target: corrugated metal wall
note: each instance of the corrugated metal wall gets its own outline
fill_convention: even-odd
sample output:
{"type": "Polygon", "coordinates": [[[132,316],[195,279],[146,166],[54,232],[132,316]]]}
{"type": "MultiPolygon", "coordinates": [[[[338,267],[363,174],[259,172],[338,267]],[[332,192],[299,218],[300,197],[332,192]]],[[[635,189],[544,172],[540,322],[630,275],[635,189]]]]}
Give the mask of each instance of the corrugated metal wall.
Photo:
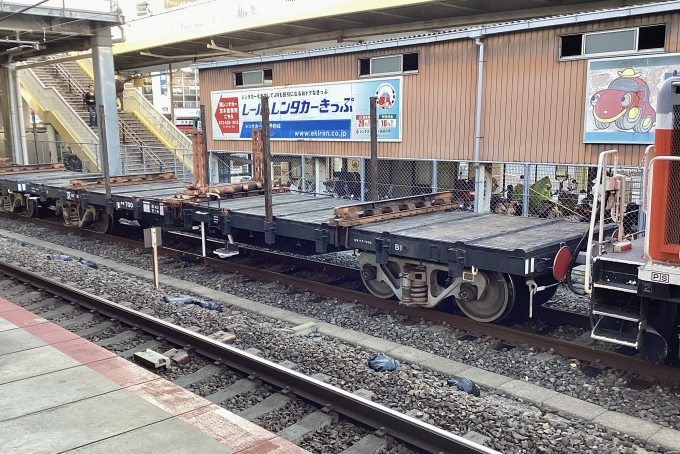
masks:
{"type": "MultiPolygon", "coordinates": [[[[667,23],[666,53],[679,52],[680,41],[678,29],[680,14],[671,14],[639,17],[551,29],[534,30],[486,37],[481,158],[485,160],[523,162],[596,163],[598,152],[616,147],[623,152],[625,165],[639,165],[645,146],[634,145],[583,144],[584,110],[587,60],[558,61],[560,34],[612,29],[649,24],[667,23]]],[[[278,62],[267,65],[200,70],[201,100],[209,102],[211,91],[233,89],[233,71],[264,68],[272,68],[274,86],[327,82],[357,79],[357,58],[419,51],[419,74],[403,76],[403,116],[402,143],[379,143],[380,157],[420,159],[445,159],[468,160],[474,158],[474,123],[477,73],[477,46],[473,40],[458,40],[407,48],[278,62]]],[[[361,156],[369,156],[369,143],[355,142],[272,141],[272,151],[277,153],[361,156]]],[[[247,151],[251,145],[245,141],[216,141],[209,139],[210,150],[247,151]]],[[[208,135],[212,137],[211,122],[208,122],[208,135]]]]}

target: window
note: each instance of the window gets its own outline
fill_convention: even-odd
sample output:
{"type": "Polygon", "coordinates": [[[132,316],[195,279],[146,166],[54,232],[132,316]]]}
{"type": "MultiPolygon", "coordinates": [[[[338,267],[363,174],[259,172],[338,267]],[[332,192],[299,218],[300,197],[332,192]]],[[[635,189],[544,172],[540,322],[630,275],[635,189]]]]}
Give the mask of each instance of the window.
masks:
{"type": "Polygon", "coordinates": [[[146,2],[142,2],[144,3],[139,3],[136,5],[137,9],[137,16],[139,17],[144,16],[150,13],[149,4],[146,2]]]}
{"type": "Polygon", "coordinates": [[[358,60],[359,72],[359,76],[367,76],[388,74],[413,73],[418,73],[418,53],[405,54],[368,58],[361,58],[358,60]]]}
{"type": "Polygon", "coordinates": [[[273,80],[272,75],[272,69],[266,69],[264,70],[259,70],[239,72],[234,73],[234,81],[235,87],[255,86],[262,85],[272,85],[273,80]]]}
{"type": "Polygon", "coordinates": [[[663,51],[665,46],[666,25],[662,24],[635,28],[561,36],[560,58],[564,59],[627,54],[638,52],[663,51]]]}

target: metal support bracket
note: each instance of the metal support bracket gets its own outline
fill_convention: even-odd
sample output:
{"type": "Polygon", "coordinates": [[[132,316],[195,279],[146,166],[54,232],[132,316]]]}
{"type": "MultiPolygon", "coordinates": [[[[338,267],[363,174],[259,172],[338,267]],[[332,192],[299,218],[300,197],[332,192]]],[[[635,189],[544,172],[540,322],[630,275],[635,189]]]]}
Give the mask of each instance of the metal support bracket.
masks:
{"type": "Polygon", "coordinates": [[[447,250],[448,272],[449,277],[456,279],[462,276],[465,267],[466,257],[466,251],[463,249],[458,249],[452,248],[447,250]]]}
{"type": "Polygon", "coordinates": [[[183,224],[184,228],[191,229],[193,226],[193,210],[191,209],[184,209],[182,210],[183,224]]]}
{"type": "Polygon", "coordinates": [[[315,229],[315,235],[316,253],[326,253],[328,244],[328,229],[324,228],[315,229]]]}
{"type": "Polygon", "coordinates": [[[133,213],[134,219],[139,220],[137,219],[142,219],[144,210],[143,207],[143,202],[140,200],[132,202],[134,203],[133,213]]]}
{"type": "Polygon", "coordinates": [[[40,201],[42,202],[46,202],[47,200],[47,191],[45,187],[43,186],[42,185],[39,189],[39,193],[40,201]]]}
{"type": "Polygon", "coordinates": [[[375,238],[375,244],[376,264],[387,264],[389,259],[390,251],[390,246],[391,242],[389,238],[375,238]]]}
{"type": "Polygon", "coordinates": [[[271,222],[264,222],[264,227],[265,243],[268,244],[273,244],[275,243],[276,235],[275,220],[271,222]]]}
{"type": "Polygon", "coordinates": [[[86,210],[88,209],[90,205],[89,200],[89,194],[86,192],[82,192],[80,196],[80,204],[83,209],[86,210]]]}
{"type": "Polygon", "coordinates": [[[65,206],[70,202],[77,200],[77,198],[74,192],[70,191],[62,190],[59,191],[59,196],[62,206],[65,206]]]}
{"type": "Polygon", "coordinates": [[[9,195],[9,191],[6,183],[2,182],[4,183],[0,183],[0,187],[2,192],[2,195],[5,196],[9,195]]]}
{"type": "Polygon", "coordinates": [[[231,235],[232,233],[232,223],[231,214],[228,214],[228,215],[220,217],[220,221],[221,233],[224,235],[231,235]]]}
{"type": "Polygon", "coordinates": [[[113,199],[114,198],[109,198],[106,203],[106,213],[110,215],[113,215],[115,210],[115,203],[113,199]]]}
{"type": "Polygon", "coordinates": [[[209,226],[212,228],[220,228],[220,209],[218,208],[210,208],[210,219],[209,226]]]}
{"type": "Polygon", "coordinates": [[[167,208],[164,213],[164,224],[167,226],[173,226],[175,218],[174,217],[174,209],[171,207],[167,207],[167,208]]]}

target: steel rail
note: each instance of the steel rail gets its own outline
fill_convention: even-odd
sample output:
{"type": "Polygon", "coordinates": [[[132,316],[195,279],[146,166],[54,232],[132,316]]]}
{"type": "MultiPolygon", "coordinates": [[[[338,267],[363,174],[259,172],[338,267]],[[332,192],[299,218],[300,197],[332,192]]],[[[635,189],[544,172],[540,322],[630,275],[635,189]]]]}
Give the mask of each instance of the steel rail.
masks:
{"type": "Polygon", "coordinates": [[[484,447],[454,434],[348,392],[272,362],[183,328],[56,281],[25,269],[0,261],[0,272],[53,294],[95,310],[176,344],[183,346],[248,374],[255,374],[261,379],[278,387],[291,389],[294,393],[319,405],[376,429],[381,429],[396,438],[424,450],[436,453],[497,453],[494,450],[484,447]]]}
{"type": "MultiPolygon", "coordinates": [[[[515,344],[527,344],[571,358],[629,372],[652,379],[675,384],[680,383],[680,369],[666,366],[654,366],[645,360],[609,351],[596,349],[568,341],[525,332],[498,324],[477,322],[468,318],[430,309],[403,307],[393,300],[378,298],[371,294],[305,279],[251,266],[206,257],[188,252],[163,247],[158,249],[161,255],[180,260],[184,257],[193,256],[200,264],[216,270],[239,274],[252,278],[281,283],[331,298],[349,301],[379,309],[398,313],[416,319],[421,319],[435,323],[444,322],[452,328],[477,333],[515,344]]],[[[141,249],[141,243],[137,241],[66,226],[23,216],[22,220],[55,226],[63,231],[67,231],[104,241],[120,242],[141,249]]],[[[546,315],[554,320],[555,316],[549,314],[549,309],[539,308],[538,315],[546,315]]],[[[579,318],[568,312],[565,316],[565,324],[569,320],[579,318]]]]}

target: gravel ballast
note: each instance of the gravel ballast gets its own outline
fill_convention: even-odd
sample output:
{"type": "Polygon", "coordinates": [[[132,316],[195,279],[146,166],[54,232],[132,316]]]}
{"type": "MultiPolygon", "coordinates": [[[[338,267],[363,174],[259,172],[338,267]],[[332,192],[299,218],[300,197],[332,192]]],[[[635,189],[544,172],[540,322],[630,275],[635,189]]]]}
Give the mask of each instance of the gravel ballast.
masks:
{"type": "MultiPolygon", "coordinates": [[[[0,242],[0,255],[2,259],[69,282],[77,283],[80,288],[94,288],[96,294],[114,296],[116,301],[130,303],[134,309],[154,309],[159,317],[171,316],[182,326],[200,326],[205,334],[223,329],[236,333],[238,348],[260,348],[263,357],[277,361],[289,360],[295,362],[302,373],[322,372],[333,376],[331,383],[352,391],[361,388],[373,390],[378,401],[401,411],[417,409],[430,415],[432,423],[459,434],[472,430],[492,437],[494,446],[504,452],[561,452],[571,446],[603,452],[623,452],[634,447],[633,440],[607,432],[593,424],[567,418],[561,419],[532,406],[491,394],[476,398],[446,386],[444,377],[407,364],[398,373],[375,373],[366,367],[366,361],[375,353],[320,335],[296,337],[278,329],[289,328],[286,323],[226,307],[223,314],[193,306],[175,305],[162,302],[162,296],[183,296],[173,291],[157,292],[145,280],[101,267],[97,271],[77,263],[46,260],[51,251],[5,239],[0,242]],[[561,442],[569,435],[567,445],[561,442]],[[518,423],[504,423],[509,419],[518,423]]],[[[401,316],[332,300],[310,303],[317,296],[303,293],[291,293],[285,287],[249,281],[239,286],[240,277],[225,277],[202,267],[181,263],[161,267],[163,273],[287,309],[404,344],[533,383],[619,411],[678,429],[680,397],[676,388],[666,388],[655,385],[645,390],[636,390],[625,386],[634,379],[616,371],[606,370],[596,377],[589,377],[581,372],[579,362],[552,355],[542,355],[528,347],[511,348],[507,351],[495,350],[499,342],[483,338],[467,341],[457,339],[464,333],[453,330],[434,330],[430,323],[413,321],[401,316]]],[[[97,243],[72,235],[65,235],[45,229],[40,231],[19,222],[2,219],[0,225],[14,231],[147,269],[151,263],[144,252],[104,242],[97,243]]]]}

